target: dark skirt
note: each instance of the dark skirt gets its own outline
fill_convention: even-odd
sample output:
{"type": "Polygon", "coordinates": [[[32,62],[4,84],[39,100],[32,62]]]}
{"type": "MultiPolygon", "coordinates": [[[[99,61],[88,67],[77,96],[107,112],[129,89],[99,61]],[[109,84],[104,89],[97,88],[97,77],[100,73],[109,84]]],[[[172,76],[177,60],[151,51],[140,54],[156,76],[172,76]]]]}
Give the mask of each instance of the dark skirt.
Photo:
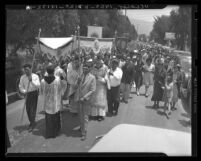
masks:
{"type": "Polygon", "coordinates": [[[154,85],[153,94],[151,100],[152,101],[162,101],[163,96],[164,92],[164,90],[162,89],[160,84],[155,82],[154,85]]]}
{"type": "Polygon", "coordinates": [[[134,80],[136,85],[138,88],[142,86],[143,82],[143,78],[142,73],[138,72],[137,71],[135,77],[134,75],[134,80]]]}
{"type": "Polygon", "coordinates": [[[58,135],[61,128],[60,113],[60,111],[55,114],[50,114],[46,113],[45,115],[46,127],[46,138],[54,138],[58,135]]]}

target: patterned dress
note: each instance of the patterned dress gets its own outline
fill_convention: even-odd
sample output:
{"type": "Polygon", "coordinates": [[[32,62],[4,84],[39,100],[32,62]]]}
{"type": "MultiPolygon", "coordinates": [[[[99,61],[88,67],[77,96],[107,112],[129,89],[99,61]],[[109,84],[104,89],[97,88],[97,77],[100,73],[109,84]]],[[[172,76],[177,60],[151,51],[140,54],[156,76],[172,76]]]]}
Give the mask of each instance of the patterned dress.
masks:
{"type": "Polygon", "coordinates": [[[153,85],[153,75],[152,70],[153,72],[155,68],[154,64],[151,64],[149,67],[147,64],[145,65],[144,66],[145,71],[143,77],[143,81],[145,86],[153,85]]]}
{"type": "Polygon", "coordinates": [[[107,70],[108,70],[107,66],[103,66],[99,69],[95,68],[90,72],[95,76],[96,76],[96,90],[93,94],[92,99],[92,104],[91,115],[94,116],[105,116],[108,109],[107,98],[107,82],[106,84],[107,70]],[[100,78],[97,78],[98,77],[100,78]]]}
{"type": "Polygon", "coordinates": [[[151,99],[153,101],[162,101],[163,94],[164,90],[163,91],[162,86],[164,86],[165,82],[165,76],[166,78],[165,69],[162,67],[157,65],[156,68],[154,75],[154,86],[153,95],[151,99]]]}
{"type": "Polygon", "coordinates": [[[177,73],[173,73],[173,95],[172,102],[173,102],[177,103],[178,101],[178,94],[177,81],[177,73]]]}

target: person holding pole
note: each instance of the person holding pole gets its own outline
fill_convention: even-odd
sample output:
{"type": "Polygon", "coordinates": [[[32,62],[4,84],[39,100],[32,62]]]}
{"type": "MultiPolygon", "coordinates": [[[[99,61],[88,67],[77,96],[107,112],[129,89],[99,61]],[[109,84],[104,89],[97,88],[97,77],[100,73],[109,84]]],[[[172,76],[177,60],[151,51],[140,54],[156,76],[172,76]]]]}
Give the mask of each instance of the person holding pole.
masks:
{"type": "Polygon", "coordinates": [[[26,64],[23,66],[25,74],[21,76],[19,86],[20,91],[25,94],[26,94],[25,105],[26,105],[26,109],[28,117],[30,123],[29,128],[28,127],[29,132],[33,130],[35,126],[35,119],[37,107],[38,97],[38,93],[40,86],[40,82],[39,78],[37,74],[32,73],[31,68],[33,67],[29,64],[26,64]]]}
{"type": "Polygon", "coordinates": [[[95,92],[96,88],[96,80],[95,76],[90,73],[92,66],[91,62],[85,62],[83,66],[83,74],[79,77],[78,78],[76,82],[77,86],[77,89],[75,93],[75,102],[78,102],[79,104],[78,111],[80,122],[80,128],[82,136],[81,140],[86,140],[87,126],[89,118],[88,117],[91,113],[91,108],[92,94],[95,92]]]}

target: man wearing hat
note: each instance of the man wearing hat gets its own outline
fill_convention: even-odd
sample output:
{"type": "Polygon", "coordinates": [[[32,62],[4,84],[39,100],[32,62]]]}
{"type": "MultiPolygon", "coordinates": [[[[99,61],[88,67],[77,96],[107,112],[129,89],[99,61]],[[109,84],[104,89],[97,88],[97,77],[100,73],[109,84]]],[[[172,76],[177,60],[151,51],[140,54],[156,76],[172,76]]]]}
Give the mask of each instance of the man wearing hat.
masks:
{"type": "Polygon", "coordinates": [[[109,114],[113,114],[117,115],[118,111],[120,95],[120,86],[123,73],[121,69],[118,67],[119,63],[117,59],[115,57],[113,60],[112,58],[111,66],[111,70],[110,68],[108,73],[109,77],[109,82],[111,89],[110,87],[110,91],[109,89],[107,93],[108,105],[108,112],[109,114]]]}
{"type": "Polygon", "coordinates": [[[75,102],[78,102],[78,111],[80,122],[80,128],[82,136],[81,140],[86,140],[87,126],[89,118],[88,117],[91,113],[91,102],[92,94],[95,92],[96,88],[96,80],[95,76],[90,73],[92,66],[91,60],[89,60],[84,63],[83,66],[83,73],[80,78],[79,76],[76,82],[77,86],[76,87],[75,98],[75,102]]]}

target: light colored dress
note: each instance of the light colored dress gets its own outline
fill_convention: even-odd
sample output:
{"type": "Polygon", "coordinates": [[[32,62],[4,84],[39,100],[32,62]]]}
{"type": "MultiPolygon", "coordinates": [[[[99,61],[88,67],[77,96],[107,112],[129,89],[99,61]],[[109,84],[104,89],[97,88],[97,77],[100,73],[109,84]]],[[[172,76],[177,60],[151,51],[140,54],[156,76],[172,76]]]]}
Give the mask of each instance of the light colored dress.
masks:
{"type": "Polygon", "coordinates": [[[106,79],[105,79],[107,75],[107,70],[108,70],[107,66],[103,66],[99,69],[94,68],[91,72],[93,75],[98,77],[100,77],[96,79],[96,91],[93,93],[92,98],[92,104],[91,115],[94,116],[105,116],[108,109],[107,98],[107,86],[106,79]]]}
{"type": "Polygon", "coordinates": [[[162,100],[166,103],[171,103],[172,102],[173,94],[173,82],[171,82],[167,87],[166,89],[165,87],[163,98],[162,100]]]}
{"type": "Polygon", "coordinates": [[[149,85],[153,85],[153,77],[154,75],[152,71],[156,70],[155,69],[155,65],[153,64],[152,63],[149,67],[146,63],[144,66],[144,69],[147,71],[144,72],[143,79],[144,85],[149,86],[149,85]]]}

